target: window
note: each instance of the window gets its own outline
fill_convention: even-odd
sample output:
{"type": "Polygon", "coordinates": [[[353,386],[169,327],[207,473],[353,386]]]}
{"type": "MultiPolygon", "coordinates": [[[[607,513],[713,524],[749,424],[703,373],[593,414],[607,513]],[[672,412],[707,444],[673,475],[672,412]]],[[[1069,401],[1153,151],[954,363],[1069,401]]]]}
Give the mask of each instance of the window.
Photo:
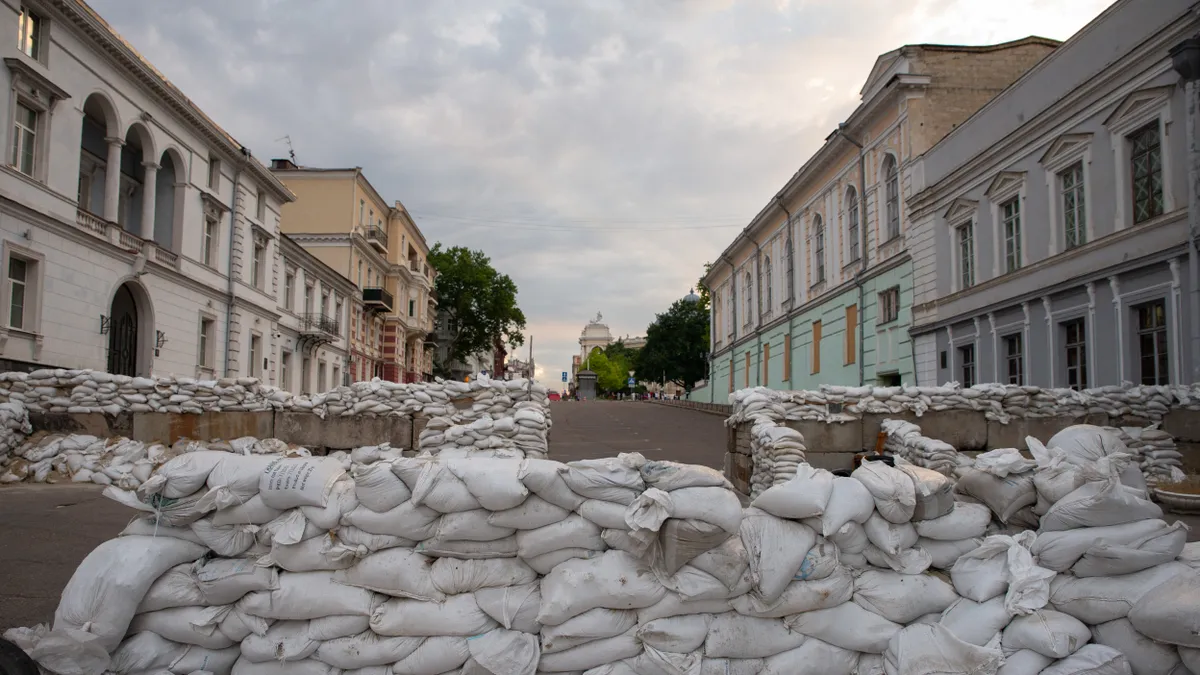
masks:
{"type": "Polygon", "coordinates": [[[340,323],[342,319],[343,307],[343,302],[341,298],[335,297],[334,307],[335,306],[333,319],[340,323]]]}
{"type": "Polygon", "coordinates": [[[750,374],[752,366],[752,355],[748,350],[745,354],[744,383],[744,387],[750,387],[750,374]]]}
{"type": "Polygon", "coordinates": [[[1005,249],[1005,264],[1006,274],[1018,270],[1021,266],[1021,228],[1020,197],[1015,197],[1001,204],[1001,214],[1003,226],[1005,249]]]}
{"type": "Polygon", "coordinates": [[[302,393],[310,393],[310,383],[311,361],[310,357],[303,357],[301,365],[301,378],[300,389],[302,393]]]}
{"type": "Polygon", "coordinates": [[[786,287],[788,300],[794,299],[794,252],[793,241],[790,232],[790,225],[788,225],[789,229],[789,233],[785,241],[785,269],[787,277],[786,287]]]}
{"type": "Polygon", "coordinates": [[[856,335],[858,319],[857,308],[856,304],[845,307],[845,358],[844,362],[846,365],[855,364],[857,352],[856,345],[856,335]]]}
{"type": "Polygon", "coordinates": [[[262,378],[261,362],[262,348],[262,336],[252,335],[250,339],[248,371],[251,377],[262,378]]]}
{"type": "Polygon", "coordinates": [[[324,362],[320,362],[318,366],[318,393],[327,391],[327,364],[324,362]]]}
{"type": "Polygon", "coordinates": [[[879,324],[884,324],[889,323],[898,319],[900,298],[899,300],[900,288],[896,286],[879,293],[879,324]]]}
{"type": "Polygon", "coordinates": [[[975,347],[973,344],[964,346],[959,348],[959,355],[962,366],[962,387],[970,387],[974,386],[976,379],[975,347]]]}
{"type": "Polygon", "coordinates": [[[812,374],[820,373],[821,358],[820,353],[820,346],[822,334],[822,322],[818,320],[812,323],[812,374]]]}
{"type": "Polygon", "coordinates": [[[357,267],[357,285],[361,288],[363,288],[363,261],[359,259],[357,267]]]}
{"type": "Polygon", "coordinates": [[[218,245],[219,227],[218,220],[209,214],[205,219],[203,232],[202,251],[202,263],[210,267],[216,267],[216,254],[218,245]]]}
{"type": "Polygon", "coordinates": [[[769,313],[773,307],[773,283],[771,259],[768,256],[764,258],[764,265],[762,273],[763,280],[760,284],[765,286],[765,311],[769,313]]]}
{"type": "Polygon", "coordinates": [[[769,386],[769,371],[770,349],[770,343],[764,343],[762,347],[762,386],[769,386]]]}
{"type": "Polygon", "coordinates": [[[284,296],[284,308],[290,311],[294,306],[294,296],[295,272],[291,270],[287,270],[285,273],[284,296]]]}
{"type": "Polygon", "coordinates": [[[752,318],[751,290],[752,282],[751,273],[747,271],[744,277],[744,292],[745,290],[744,307],[745,315],[744,322],[746,326],[749,326],[752,318]]]}
{"type": "Polygon", "coordinates": [[[320,311],[323,316],[328,316],[329,312],[329,308],[330,294],[326,291],[322,290],[321,299],[320,311]]]}
{"type": "Polygon", "coordinates": [[[886,159],[884,165],[887,227],[887,238],[890,240],[900,235],[900,219],[898,173],[895,157],[889,155],[886,159]]]}
{"type": "Polygon", "coordinates": [[[857,193],[855,189],[852,187],[847,190],[846,198],[847,202],[847,234],[849,250],[849,259],[851,262],[858,261],[860,257],[860,251],[859,247],[860,241],[859,203],[857,193]]]}
{"type": "Polygon", "coordinates": [[[783,346],[783,371],[782,380],[786,382],[791,380],[791,337],[790,333],[784,335],[783,346]]]}
{"type": "Polygon", "coordinates": [[[1065,249],[1070,249],[1086,243],[1086,229],[1085,192],[1083,165],[1079,162],[1059,174],[1059,182],[1062,201],[1065,249]]]}
{"type": "Polygon", "coordinates": [[[415,300],[410,298],[409,302],[408,311],[408,317],[415,317],[415,300]]]}
{"type": "Polygon", "coordinates": [[[21,52],[34,59],[42,60],[43,30],[43,23],[42,18],[25,7],[21,7],[19,18],[19,24],[18,47],[21,52]]]}
{"type": "Polygon", "coordinates": [[[1163,182],[1163,172],[1158,120],[1155,121],[1130,135],[1131,155],[1130,159],[1131,167],[1134,217],[1134,224],[1141,223],[1162,214],[1164,209],[1163,182]]]}
{"type": "Polygon", "coordinates": [[[814,285],[825,281],[825,243],[823,222],[820,216],[815,216],[813,221],[814,235],[814,254],[815,276],[814,285]]]}
{"type": "Polygon", "coordinates": [[[251,278],[252,284],[255,288],[262,289],[264,282],[264,271],[266,259],[266,241],[262,239],[256,238],[254,244],[251,272],[251,278]]]}
{"type": "Polygon", "coordinates": [[[207,182],[207,187],[213,191],[219,191],[220,185],[221,163],[216,157],[210,156],[209,160],[207,182]]]}
{"type": "Polygon", "coordinates": [[[960,286],[963,290],[975,284],[973,234],[973,222],[969,222],[956,228],[956,235],[958,247],[960,286]]]}
{"type": "Polygon", "coordinates": [[[1067,383],[1070,388],[1078,390],[1088,388],[1087,352],[1085,326],[1082,318],[1063,323],[1064,325],[1067,374],[1067,383]]]}
{"type": "Polygon", "coordinates": [[[313,286],[310,284],[306,284],[304,296],[304,310],[306,314],[311,314],[313,311],[312,305],[313,301],[313,286]]]}
{"type": "Polygon", "coordinates": [[[1023,353],[1023,336],[1020,332],[1004,337],[1007,384],[1024,385],[1023,374],[1024,370],[1023,353]]]}
{"type": "Polygon", "coordinates": [[[292,353],[283,349],[280,356],[280,372],[279,387],[285,390],[290,390],[291,386],[291,367],[292,353]]]}
{"type": "Polygon", "coordinates": [[[21,102],[16,102],[15,109],[11,165],[19,171],[31,177],[34,176],[39,113],[21,102]]]}
{"type": "Polygon", "coordinates": [[[8,272],[10,309],[9,316],[9,327],[16,330],[26,330],[29,323],[28,313],[30,296],[29,291],[30,275],[32,264],[24,259],[10,255],[8,272]]]}
{"type": "Polygon", "coordinates": [[[258,190],[256,204],[256,216],[260,223],[265,222],[267,207],[265,190],[258,190]]]}
{"type": "Polygon", "coordinates": [[[201,318],[200,325],[198,347],[199,345],[198,361],[199,367],[204,370],[212,371],[215,361],[215,344],[214,340],[215,324],[215,320],[210,318],[201,318]]]}
{"type": "Polygon", "coordinates": [[[1141,374],[1141,385],[1164,385],[1169,383],[1168,364],[1168,350],[1165,305],[1163,299],[1137,306],[1138,345],[1141,374]]]}

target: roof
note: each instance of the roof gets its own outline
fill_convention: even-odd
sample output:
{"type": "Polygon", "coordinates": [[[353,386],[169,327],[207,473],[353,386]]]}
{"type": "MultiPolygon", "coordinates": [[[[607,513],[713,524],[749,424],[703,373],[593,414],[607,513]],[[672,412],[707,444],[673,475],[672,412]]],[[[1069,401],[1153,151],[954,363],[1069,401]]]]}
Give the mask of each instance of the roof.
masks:
{"type": "Polygon", "coordinates": [[[251,155],[249,150],[208,116],[162,73],[158,70],[93,9],[82,0],[47,0],[47,3],[68,17],[76,27],[99,44],[105,53],[127,69],[156,94],[173,110],[233,158],[244,157],[246,167],[261,181],[276,192],[279,197],[287,201],[294,201],[295,197],[271,172],[267,167],[251,155]]]}

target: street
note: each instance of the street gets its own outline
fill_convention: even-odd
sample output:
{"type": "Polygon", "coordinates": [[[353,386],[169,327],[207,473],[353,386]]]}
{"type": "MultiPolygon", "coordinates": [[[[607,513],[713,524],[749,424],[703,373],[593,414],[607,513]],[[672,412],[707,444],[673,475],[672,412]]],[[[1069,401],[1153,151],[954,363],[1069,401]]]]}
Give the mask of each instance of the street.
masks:
{"type": "MultiPolygon", "coordinates": [[[[0,488],[0,511],[5,517],[0,527],[0,593],[0,630],[51,621],[60,593],[76,567],[96,545],[117,535],[135,515],[128,509],[102,496],[100,487],[89,484],[19,484],[0,488]]],[[[726,444],[723,417],[646,402],[612,402],[552,403],[554,425],[550,439],[550,458],[562,461],[613,456],[621,452],[640,452],[650,459],[669,459],[721,468],[726,444]]]]}

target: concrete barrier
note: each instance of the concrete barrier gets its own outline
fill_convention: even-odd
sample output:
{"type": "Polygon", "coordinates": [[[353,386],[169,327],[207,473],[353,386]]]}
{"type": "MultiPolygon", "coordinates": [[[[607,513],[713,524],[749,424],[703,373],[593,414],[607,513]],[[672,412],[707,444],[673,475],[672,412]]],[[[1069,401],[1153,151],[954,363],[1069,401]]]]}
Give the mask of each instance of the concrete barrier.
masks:
{"type": "Polygon", "coordinates": [[[311,448],[323,448],[327,450],[349,450],[359,447],[389,443],[392,447],[408,449],[413,446],[413,426],[411,418],[400,416],[369,416],[329,417],[322,419],[312,413],[278,412],[274,414],[274,437],[289,443],[311,448]]]}
{"type": "Polygon", "coordinates": [[[158,413],[133,413],[132,418],[132,432],[129,438],[147,443],[156,443],[170,444],[182,438],[201,440],[230,440],[247,436],[269,438],[273,436],[274,427],[273,412],[232,412],[208,412],[196,414],[158,413]]]}

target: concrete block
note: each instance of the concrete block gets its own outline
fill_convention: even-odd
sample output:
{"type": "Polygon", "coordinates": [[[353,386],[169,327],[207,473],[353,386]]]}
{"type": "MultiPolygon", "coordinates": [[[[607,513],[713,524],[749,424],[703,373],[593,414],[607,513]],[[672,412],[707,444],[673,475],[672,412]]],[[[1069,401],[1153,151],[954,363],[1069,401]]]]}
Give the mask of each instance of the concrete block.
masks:
{"type": "Polygon", "coordinates": [[[1182,455],[1181,461],[1183,465],[1182,468],[1184,472],[1190,475],[1200,474],[1200,442],[1190,441],[1185,441],[1181,442],[1177,442],[1176,448],[1182,455]]]}
{"type": "Polygon", "coordinates": [[[878,435],[881,431],[881,423],[888,419],[898,419],[921,425],[921,419],[911,412],[904,412],[895,414],[866,414],[862,416],[862,438],[861,442],[863,450],[873,451],[876,446],[878,435]]]}
{"type": "Polygon", "coordinates": [[[1177,409],[1170,412],[1163,418],[1162,429],[1174,436],[1177,441],[1200,442],[1200,412],[1177,409]]]}
{"type": "Polygon", "coordinates": [[[925,436],[944,441],[959,450],[989,450],[989,426],[984,413],[978,411],[958,410],[947,410],[934,413],[928,413],[915,422],[920,427],[925,436]]]}
{"type": "Polygon", "coordinates": [[[187,438],[206,441],[219,439],[230,440],[246,436],[269,438],[274,436],[274,412],[207,412],[198,414],[152,413],[133,413],[131,439],[146,442],[173,443],[181,438],[187,438]]]}
{"type": "Polygon", "coordinates": [[[748,494],[750,491],[750,481],[753,470],[753,464],[750,456],[747,455],[727,453],[726,464],[729,468],[727,472],[727,476],[734,487],[740,492],[748,494]]]}
{"type": "Polygon", "coordinates": [[[854,457],[859,453],[853,452],[810,452],[806,453],[806,461],[813,467],[832,471],[842,469],[852,470],[854,467],[854,457]]]}
{"type": "Polygon", "coordinates": [[[29,418],[34,431],[44,431],[52,433],[71,434],[86,434],[106,438],[116,435],[111,427],[109,418],[101,413],[87,413],[83,414],[63,413],[48,413],[30,412],[29,418]]]}
{"type": "Polygon", "coordinates": [[[846,422],[835,422],[831,423],[811,420],[787,422],[787,426],[800,432],[804,438],[804,442],[809,454],[827,452],[843,452],[856,453],[862,451],[863,437],[862,424],[861,420],[854,420],[846,422]]]}
{"type": "Polygon", "coordinates": [[[280,412],[275,414],[275,436],[281,440],[310,448],[323,448],[331,450],[347,450],[359,447],[389,443],[395,448],[408,449],[412,447],[412,420],[406,417],[382,416],[329,417],[323,420],[314,414],[301,412],[280,412]]]}
{"type": "Polygon", "coordinates": [[[1011,448],[1016,448],[1020,450],[1027,450],[1025,437],[1032,436],[1044,442],[1066,427],[1081,423],[1082,418],[1072,417],[1048,417],[1046,418],[1036,418],[1014,419],[1007,424],[991,421],[987,421],[987,442],[986,449],[1011,448]]]}
{"type": "Polygon", "coordinates": [[[431,418],[423,414],[415,414],[411,420],[411,437],[407,446],[413,449],[417,449],[419,444],[419,437],[426,427],[431,418]]]}

